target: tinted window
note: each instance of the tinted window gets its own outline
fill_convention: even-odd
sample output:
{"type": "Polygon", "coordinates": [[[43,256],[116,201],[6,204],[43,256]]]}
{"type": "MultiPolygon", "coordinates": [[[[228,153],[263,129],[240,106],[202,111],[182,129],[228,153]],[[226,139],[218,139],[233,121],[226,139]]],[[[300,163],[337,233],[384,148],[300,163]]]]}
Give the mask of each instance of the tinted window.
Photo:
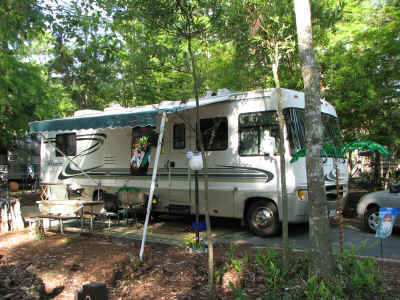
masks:
{"type": "Polygon", "coordinates": [[[247,113],[239,115],[239,154],[244,156],[247,155],[261,155],[270,154],[271,144],[273,142],[274,152],[277,152],[279,143],[279,123],[276,111],[269,111],[267,112],[263,112],[247,113]]]}
{"type": "Polygon", "coordinates": [[[185,125],[183,124],[175,124],[173,128],[173,148],[176,149],[184,149],[185,147],[185,125]]]}
{"type": "MultiPolygon", "coordinates": [[[[201,119],[200,124],[203,140],[204,149],[207,151],[217,151],[226,150],[228,146],[228,122],[226,117],[219,117],[217,118],[201,119]]],[[[198,150],[200,148],[198,144],[197,146],[198,150]]]]}
{"type": "MultiPolygon", "coordinates": [[[[75,156],[76,154],[76,134],[74,133],[70,133],[66,134],[62,134],[56,135],[56,147],[60,150],[67,156],[75,156]]],[[[56,156],[63,156],[62,154],[57,151],[56,152],[56,156]]]]}

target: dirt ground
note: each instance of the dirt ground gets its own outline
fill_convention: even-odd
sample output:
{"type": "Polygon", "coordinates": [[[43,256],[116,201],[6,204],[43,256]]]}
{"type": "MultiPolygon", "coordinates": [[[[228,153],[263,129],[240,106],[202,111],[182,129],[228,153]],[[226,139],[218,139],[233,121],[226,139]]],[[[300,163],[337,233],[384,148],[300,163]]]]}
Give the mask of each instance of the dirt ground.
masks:
{"type": "MultiPolygon", "coordinates": [[[[182,247],[149,244],[144,251],[144,265],[139,266],[137,259],[141,243],[127,242],[86,234],[70,234],[46,233],[46,239],[40,240],[27,230],[19,232],[0,234],[0,299],[74,299],[76,292],[81,289],[82,285],[94,282],[106,283],[111,299],[207,299],[207,254],[190,254],[182,247]]],[[[221,275],[221,280],[217,285],[217,299],[235,299],[229,285],[230,280],[243,288],[243,294],[256,299],[263,295],[265,290],[264,279],[253,272],[245,271],[239,275],[232,269],[227,268],[221,275]]],[[[400,296],[400,262],[382,262],[385,278],[385,288],[388,294],[400,296]]],[[[228,260],[227,252],[229,246],[217,245],[215,249],[215,266],[220,271],[228,260]]],[[[257,250],[248,245],[241,245],[239,251],[247,251],[251,257],[257,250]]]]}
{"type": "MultiPolygon", "coordinates": [[[[52,233],[47,233],[47,238],[43,240],[34,239],[28,230],[21,232],[4,234],[0,235],[0,299],[74,299],[75,294],[85,284],[93,282],[101,282],[106,284],[109,290],[110,299],[207,299],[207,254],[190,254],[184,248],[159,245],[150,245],[145,248],[144,265],[139,267],[137,259],[140,247],[139,243],[124,243],[90,235],[74,234],[63,235],[52,233]]],[[[238,274],[231,269],[227,269],[217,287],[218,299],[234,299],[234,295],[229,287],[229,281],[235,282],[240,281],[243,287],[244,295],[250,296],[254,299],[262,295],[265,289],[263,278],[251,272],[246,272],[238,278],[238,274]]],[[[385,262],[383,268],[385,274],[385,287],[388,294],[400,296],[400,263],[385,262]]],[[[215,258],[216,265],[219,269],[229,260],[226,254],[227,248],[216,246],[215,251],[215,258]]],[[[257,250],[243,245],[240,250],[247,251],[251,257],[257,250]]]]}

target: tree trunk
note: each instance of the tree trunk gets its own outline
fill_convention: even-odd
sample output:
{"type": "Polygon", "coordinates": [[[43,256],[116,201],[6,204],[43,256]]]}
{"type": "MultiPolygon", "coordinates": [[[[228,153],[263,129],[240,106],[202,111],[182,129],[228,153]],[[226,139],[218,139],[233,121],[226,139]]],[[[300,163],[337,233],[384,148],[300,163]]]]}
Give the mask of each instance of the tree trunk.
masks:
{"type": "Polygon", "coordinates": [[[323,139],[321,117],[320,88],[318,69],[314,57],[314,51],[312,35],[311,16],[310,4],[308,0],[294,0],[300,60],[302,65],[302,75],[304,83],[305,97],[305,121],[306,146],[307,150],[306,159],[306,165],[308,188],[310,241],[311,257],[310,274],[314,274],[320,277],[324,277],[332,274],[334,270],[330,231],[324,186],[324,176],[321,161],[321,152],[323,139]]]}
{"type": "Polygon", "coordinates": [[[0,232],[5,232],[18,231],[24,229],[24,220],[21,213],[20,203],[18,199],[14,199],[10,200],[3,201],[0,209],[0,217],[1,223],[0,232]]]}
{"type": "Polygon", "coordinates": [[[280,129],[279,153],[280,155],[280,167],[281,193],[282,214],[283,230],[283,243],[284,249],[283,262],[285,267],[288,267],[289,248],[288,227],[288,200],[286,182],[285,150],[284,143],[284,118],[282,104],[282,93],[280,87],[280,83],[278,70],[279,66],[279,46],[277,41],[274,46],[274,62],[272,67],[275,84],[277,90],[278,98],[278,113],[280,129]]]}
{"type": "Polygon", "coordinates": [[[188,49],[190,56],[192,67],[192,72],[194,83],[194,89],[196,104],[196,125],[197,123],[196,137],[199,144],[204,166],[204,190],[205,212],[206,227],[208,248],[208,299],[214,299],[214,259],[212,237],[210,218],[209,214],[208,195],[208,170],[206,157],[203,144],[202,133],[200,127],[199,104],[198,85],[195,61],[191,46],[191,39],[189,36],[188,41],[188,49]]]}

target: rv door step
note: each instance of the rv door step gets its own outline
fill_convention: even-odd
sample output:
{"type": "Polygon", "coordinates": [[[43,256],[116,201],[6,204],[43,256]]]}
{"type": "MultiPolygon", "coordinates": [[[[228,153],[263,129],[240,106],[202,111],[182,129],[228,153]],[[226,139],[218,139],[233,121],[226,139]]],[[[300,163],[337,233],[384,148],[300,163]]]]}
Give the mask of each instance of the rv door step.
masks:
{"type": "Polygon", "coordinates": [[[169,214],[174,215],[190,215],[190,206],[184,205],[169,205],[168,210],[169,214]]]}

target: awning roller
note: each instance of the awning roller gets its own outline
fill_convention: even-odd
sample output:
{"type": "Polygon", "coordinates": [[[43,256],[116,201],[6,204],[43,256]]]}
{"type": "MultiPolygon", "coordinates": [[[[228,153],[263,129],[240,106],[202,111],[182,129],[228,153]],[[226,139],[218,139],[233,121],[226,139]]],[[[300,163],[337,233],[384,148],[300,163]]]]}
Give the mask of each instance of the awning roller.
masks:
{"type": "Polygon", "coordinates": [[[89,129],[109,128],[130,127],[156,126],[158,114],[157,109],[152,111],[111,114],[102,114],[84,117],[78,117],[39,121],[30,123],[30,132],[33,133],[55,131],[65,131],[89,129]]]}

